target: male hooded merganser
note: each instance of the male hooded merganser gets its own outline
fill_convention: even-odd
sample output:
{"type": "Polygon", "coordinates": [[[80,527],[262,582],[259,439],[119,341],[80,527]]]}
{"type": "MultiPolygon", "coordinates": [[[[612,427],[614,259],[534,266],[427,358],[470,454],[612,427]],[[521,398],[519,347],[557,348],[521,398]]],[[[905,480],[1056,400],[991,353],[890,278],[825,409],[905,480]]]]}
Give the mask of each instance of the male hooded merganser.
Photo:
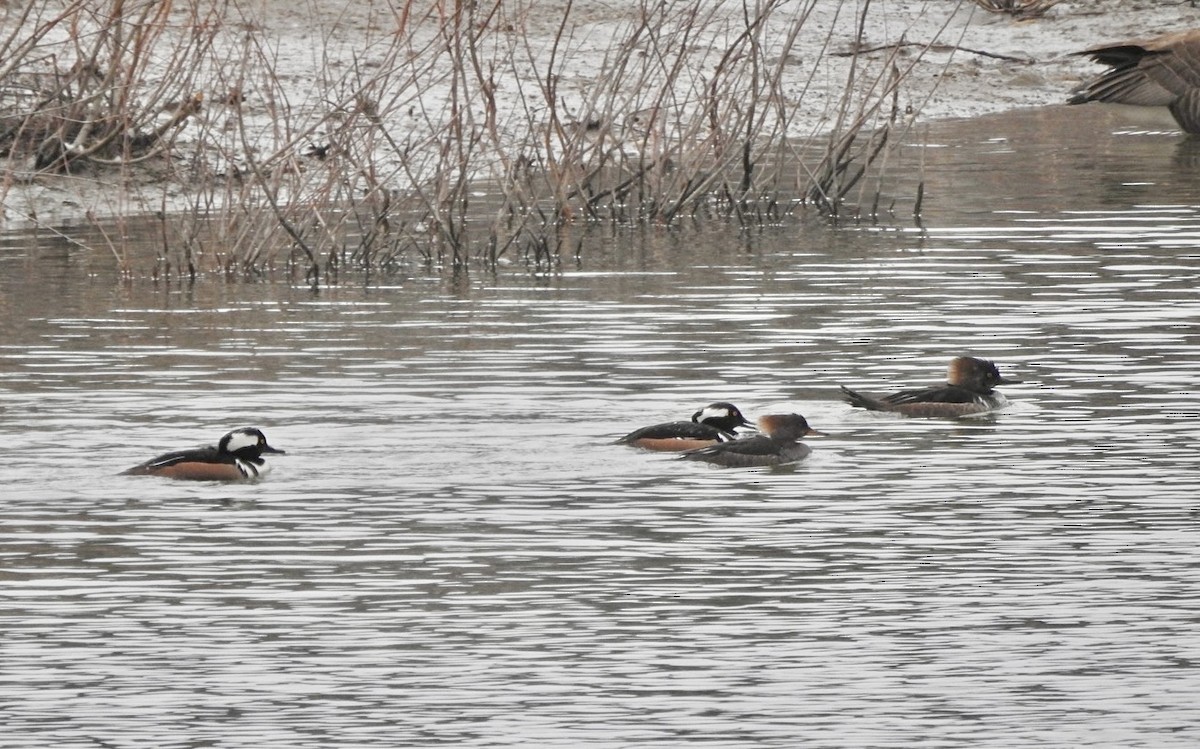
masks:
{"type": "Polygon", "coordinates": [[[750,425],[736,406],[727,402],[714,402],[693,414],[690,421],[669,422],[645,427],[634,431],[615,442],[654,451],[678,451],[689,450],[735,439],[737,428],[750,425]]]}
{"type": "Polygon", "coordinates": [[[683,453],[681,459],[704,461],[727,467],[745,467],[781,465],[799,461],[811,452],[810,447],[797,441],[807,435],[823,435],[810,427],[803,416],[796,414],[763,415],[758,420],[759,435],[713,445],[683,453]]]}
{"type": "Polygon", "coordinates": [[[984,413],[1004,406],[1009,402],[1002,394],[992,391],[997,384],[1016,384],[1019,380],[1003,379],[993,362],[973,357],[963,356],[953,359],[949,365],[946,384],[922,389],[904,390],[881,398],[860,393],[845,387],[841,388],[847,402],[853,406],[876,411],[894,412],[916,417],[954,417],[984,413]]]}
{"type": "Polygon", "coordinates": [[[1133,105],[1167,107],[1177,123],[1187,133],[1200,134],[1200,66],[1196,63],[1200,55],[1200,28],[1163,35],[1150,39],[1128,41],[1091,48],[1074,54],[1090,56],[1096,62],[1109,66],[1109,70],[1076,88],[1067,104],[1078,104],[1093,101],[1133,105]]]}
{"type": "Polygon", "coordinates": [[[261,430],[254,428],[241,428],[224,435],[216,447],[209,446],[167,453],[123,472],[126,475],[153,475],[176,479],[229,481],[233,480],[254,479],[263,475],[269,470],[262,457],[263,453],[285,453],[268,444],[261,430]]]}

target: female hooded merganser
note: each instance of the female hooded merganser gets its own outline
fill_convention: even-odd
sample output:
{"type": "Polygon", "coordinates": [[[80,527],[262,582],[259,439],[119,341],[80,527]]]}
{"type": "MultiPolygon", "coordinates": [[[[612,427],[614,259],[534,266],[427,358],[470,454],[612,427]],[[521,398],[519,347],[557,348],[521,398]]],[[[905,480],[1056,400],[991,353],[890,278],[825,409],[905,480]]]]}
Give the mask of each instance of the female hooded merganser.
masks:
{"type": "Polygon", "coordinates": [[[636,430],[615,442],[654,451],[678,451],[689,450],[735,439],[737,428],[750,425],[736,406],[727,402],[714,402],[692,415],[691,420],[658,424],[636,430]]]}
{"type": "Polygon", "coordinates": [[[973,357],[963,356],[953,359],[949,365],[946,384],[923,389],[904,390],[884,397],[876,397],[860,393],[843,386],[841,390],[850,405],[870,410],[892,412],[921,417],[953,417],[984,413],[1004,406],[1009,402],[1002,394],[992,391],[997,384],[1016,384],[1019,380],[1003,379],[993,362],[973,357]]]}
{"type": "Polygon", "coordinates": [[[1096,62],[1109,66],[1110,70],[1076,88],[1067,104],[1079,104],[1092,101],[1144,106],[1166,106],[1183,131],[1200,135],[1200,66],[1196,63],[1200,55],[1200,29],[1164,35],[1146,40],[1136,40],[1091,48],[1074,54],[1090,56],[1096,62]]]}
{"type": "Polygon", "coordinates": [[[811,428],[803,416],[796,414],[765,415],[758,419],[758,428],[762,434],[713,445],[683,453],[681,459],[704,461],[727,467],[749,467],[783,465],[801,460],[811,452],[810,447],[797,441],[807,435],[823,435],[811,428]]]}
{"type": "Polygon", "coordinates": [[[224,435],[216,447],[210,446],[167,453],[123,472],[126,475],[152,475],[185,480],[210,480],[227,481],[259,478],[269,470],[262,457],[263,453],[285,453],[268,444],[261,430],[254,428],[241,428],[224,435]]]}

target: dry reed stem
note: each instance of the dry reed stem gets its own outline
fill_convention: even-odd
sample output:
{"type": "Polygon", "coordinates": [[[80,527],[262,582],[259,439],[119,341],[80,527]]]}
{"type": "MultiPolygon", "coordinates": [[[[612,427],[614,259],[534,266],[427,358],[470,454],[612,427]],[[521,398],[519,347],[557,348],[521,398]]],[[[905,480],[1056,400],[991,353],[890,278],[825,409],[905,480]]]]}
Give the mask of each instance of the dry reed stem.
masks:
{"type": "MultiPolygon", "coordinates": [[[[774,0],[734,4],[717,0],[642,0],[624,27],[600,53],[579,36],[570,0],[546,49],[523,32],[537,8],[521,4],[403,4],[391,11],[391,26],[347,60],[333,58],[328,37],[317,52],[325,62],[310,94],[296,101],[277,50],[253,23],[235,23],[240,6],[189,0],[180,14],[152,0],[117,0],[102,13],[77,0],[57,14],[38,15],[32,1],[16,19],[21,30],[0,38],[0,92],[18,84],[35,58],[54,60],[54,75],[37,84],[40,105],[0,133],[8,183],[49,171],[124,168],[151,161],[176,172],[161,202],[182,181],[188,185],[186,207],[169,211],[160,260],[161,272],[191,278],[207,269],[252,274],[283,260],[314,285],[334,279],[344,269],[377,270],[413,255],[432,265],[458,269],[516,254],[534,267],[553,267],[567,241],[562,227],[577,221],[674,223],[687,216],[717,215],[746,225],[779,220],[798,196],[830,216],[842,213],[855,187],[876,214],[879,190],[866,197],[861,177],[872,163],[883,163],[893,128],[907,126],[898,106],[898,88],[934,40],[903,61],[897,44],[882,58],[862,51],[869,2],[860,3],[853,61],[817,161],[788,135],[815,86],[815,64],[798,92],[788,90],[788,71],[819,0],[804,0],[799,8],[774,0]],[[574,61],[584,55],[595,60],[583,82],[574,61]]],[[[818,54],[827,54],[835,37],[831,27],[818,54]]]]}

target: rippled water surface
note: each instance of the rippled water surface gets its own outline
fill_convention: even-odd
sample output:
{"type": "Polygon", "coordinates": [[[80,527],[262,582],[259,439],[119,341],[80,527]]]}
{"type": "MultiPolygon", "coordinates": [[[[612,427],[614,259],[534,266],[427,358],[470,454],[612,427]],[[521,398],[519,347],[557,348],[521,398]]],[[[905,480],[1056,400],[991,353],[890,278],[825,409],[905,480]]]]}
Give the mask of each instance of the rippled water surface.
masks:
{"type": "Polygon", "coordinates": [[[925,218],[832,228],[815,221],[754,230],[596,231],[583,237],[581,259],[548,276],[513,268],[456,280],[414,274],[378,283],[321,289],[209,279],[187,288],[117,278],[106,259],[46,237],[8,236],[0,247],[0,432],[5,448],[0,519],[0,747],[645,747],[1195,747],[1200,739],[1197,360],[1200,353],[1200,184],[1196,144],[1052,110],[935,129],[925,159],[925,218]],[[800,466],[726,471],[611,445],[622,433],[724,399],[753,414],[797,410],[827,435],[800,466]],[[879,391],[939,381],[949,358],[965,351],[992,358],[1021,384],[1005,388],[1011,408],[976,420],[911,420],[857,411],[838,401],[838,384],[879,391]],[[288,452],[258,485],[187,484],[116,473],[158,453],[207,441],[251,423],[288,452]]]}

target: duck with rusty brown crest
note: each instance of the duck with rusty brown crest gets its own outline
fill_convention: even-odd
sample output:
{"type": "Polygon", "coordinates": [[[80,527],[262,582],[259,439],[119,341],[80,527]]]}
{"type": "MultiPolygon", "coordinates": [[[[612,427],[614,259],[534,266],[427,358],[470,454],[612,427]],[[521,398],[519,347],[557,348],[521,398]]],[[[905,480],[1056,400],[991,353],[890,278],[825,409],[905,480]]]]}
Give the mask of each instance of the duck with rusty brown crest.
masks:
{"type": "Polygon", "coordinates": [[[993,362],[970,356],[961,356],[952,360],[948,368],[946,384],[931,387],[905,390],[884,396],[869,395],[841,386],[843,396],[850,405],[874,411],[893,412],[916,417],[956,417],[983,414],[1007,405],[1008,399],[993,389],[999,384],[1016,384],[1019,380],[1003,378],[993,362]]]}
{"type": "Polygon", "coordinates": [[[726,467],[751,467],[784,465],[799,461],[811,453],[811,447],[798,441],[805,436],[822,436],[820,432],[810,427],[805,418],[798,414],[773,414],[759,417],[757,424],[760,434],[689,451],[681,454],[680,459],[702,461],[726,467]]]}

